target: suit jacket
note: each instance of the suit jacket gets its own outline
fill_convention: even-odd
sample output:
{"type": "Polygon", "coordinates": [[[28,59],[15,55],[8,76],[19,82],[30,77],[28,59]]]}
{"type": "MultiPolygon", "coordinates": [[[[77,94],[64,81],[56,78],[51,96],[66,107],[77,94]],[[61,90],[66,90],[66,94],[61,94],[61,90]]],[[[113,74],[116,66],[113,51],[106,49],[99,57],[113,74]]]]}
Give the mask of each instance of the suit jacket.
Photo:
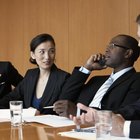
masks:
{"type": "Polygon", "coordinates": [[[127,120],[140,120],[140,99],[139,99],[133,103],[123,107],[115,111],[115,113],[120,114],[127,120]]]}
{"type": "MultiPolygon", "coordinates": [[[[39,68],[34,68],[36,69],[32,69],[28,70],[24,78],[15,89],[14,91],[13,91],[2,99],[1,101],[0,99],[0,104],[1,108],[8,108],[9,106],[9,101],[12,100],[22,100],[24,104],[23,106],[26,108],[31,107],[32,105],[32,100],[35,93],[36,87],[37,82],[39,77],[39,72],[40,72],[39,68]]],[[[53,103],[57,100],[61,93],[62,88],[70,74],[57,68],[55,65],[53,65],[51,71],[49,79],[43,94],[41,103],[40,104],[39,110],[43,113],[46,111],[42,109],[44,106],[48,106],[53,105],[53,103]]]]}
{"type": "Polygon", "coordinates": [[[17,85],[23,78],[18,72],[10,62],[2,62],[1,60],[0,65],[0,99],[4,96],[8,94],[12,89],[13,88],[10,86],[14,85],[12,86],[17,86],[17,85]]]}
{"type": "MultiPolygon", "coordinates": [[[[113,110],[117,110],[117,109],[132,103],[133,102],[137,100],[140,96],[140,73],[136,73],[135,69],[132,69],[124,74],[115,81],[110,87],[106,93],[103,97],[101,101],[101,109],[113,110]]],[[[64,95],[59,98],[62,99],[67,99],[73,101],[77,98],[76,104],[78,102],[79,102],[84,104],[88,106],[94,97],[99,88],[101,87],[103,83],[107,80],[109,76],[96,76],[91,78],[88,83],[84,85],[84,84],[88,77],[88,74],[83,74],[83,73],[79,71],[79,68],[75,68],[71,76],[66,84],[64,88],[65,90],[64,95]]]]}
{"type": "Polygon", "coordinates": [[[130,133],[129,137],[132,138],[140,138],[140,121],[132,121],[130,125],[130,133]]]}

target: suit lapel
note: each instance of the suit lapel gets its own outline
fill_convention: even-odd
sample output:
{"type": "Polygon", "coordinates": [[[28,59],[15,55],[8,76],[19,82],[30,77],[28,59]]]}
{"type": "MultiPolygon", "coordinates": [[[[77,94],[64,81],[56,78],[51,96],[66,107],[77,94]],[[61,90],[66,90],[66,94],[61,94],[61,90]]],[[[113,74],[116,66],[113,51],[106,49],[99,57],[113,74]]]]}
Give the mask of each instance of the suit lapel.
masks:
{"type": "Polygon", "coordinates": [[[35,70],[32,74],[31,72],[31,77],[32,78],[28,79],[29,84],[26,86],[28,86],[27,90],[28,88],[27,96],[27,100],[26,98],[27,102],[27,103],[30,107],[32,103],[32,98],[34,94],[35,96],[35,90],[37,82],[39,75],[39,69],[35,69],[35,70]]]}
{"type": "Polygon", "coordinates": [[[127,72],[117,79],[110,87],[106,93],[106,94],[115,87],[119,85],[130,77],[132,77],[130,76],[137,72],[135,70],[133,67],[133,69],[127,72]]]}
{"type": "Polygon", "coordinates": [[[57,96],[52,94],[54,94],[55,87],[56,87],[57,80],[58,78],[57,77],[58,73],[57,75],[57,70],[56,65],[52,70],[50,75],[46,88],[45,86],[45,91],[44,91],[42,99],[41,106],[44,106],[49,104],[51,98],[57,96]]]}

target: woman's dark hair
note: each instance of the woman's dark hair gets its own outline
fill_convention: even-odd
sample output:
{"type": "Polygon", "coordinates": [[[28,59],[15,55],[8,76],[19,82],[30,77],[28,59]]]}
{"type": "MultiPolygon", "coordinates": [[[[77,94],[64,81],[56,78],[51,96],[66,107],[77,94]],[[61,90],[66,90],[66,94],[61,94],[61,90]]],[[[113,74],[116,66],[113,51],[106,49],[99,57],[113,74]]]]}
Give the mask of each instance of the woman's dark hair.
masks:
{"type": "Polygon", "coordinates": [[[136,23],[140,24],[140,14],[139,14],[136,19],[136,23]]]}
{"type": "MultiPolygon", "coordinates": [[[[43,33],[45,34],[40,34],[35,37],[31,40],[30,47],[30,51],[34,52],[38,45],[42,44],[41,43],[49,41],[53,43],[54,47],[55,46],[55,42],[52,36],[48,34],[47,34],[43,33]]],[[[35,59],[33,59],[30,57],[29,61],[33,64],[37,64],[35,59]]]]}

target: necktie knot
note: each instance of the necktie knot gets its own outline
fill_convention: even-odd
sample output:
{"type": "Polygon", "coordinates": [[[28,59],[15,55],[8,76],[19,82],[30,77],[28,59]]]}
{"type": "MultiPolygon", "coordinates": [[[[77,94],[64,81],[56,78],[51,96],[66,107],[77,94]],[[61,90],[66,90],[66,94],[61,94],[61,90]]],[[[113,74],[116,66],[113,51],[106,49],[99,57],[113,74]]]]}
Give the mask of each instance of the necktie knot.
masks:
{"type": "Polygon", "coordinates": [[[105,88],[109,88],[112,84],[113,83],[113,79],[110,77],[109,77],[102,86],[105,88]]]}

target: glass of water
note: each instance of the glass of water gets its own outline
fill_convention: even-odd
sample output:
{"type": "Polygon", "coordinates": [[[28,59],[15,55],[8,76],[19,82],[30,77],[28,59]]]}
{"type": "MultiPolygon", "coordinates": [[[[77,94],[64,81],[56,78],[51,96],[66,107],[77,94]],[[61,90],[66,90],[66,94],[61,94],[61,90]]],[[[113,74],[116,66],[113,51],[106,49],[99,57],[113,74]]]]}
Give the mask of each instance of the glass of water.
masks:
{"type": "Polygon", "coordinates": [[[96,138],[98,140],[109,140],[110,138],[110,134],[112,127],[112,112],[107,110],[99,110],[101,111],[96,111],[95,114],[95,124],[96,138]]]}
{"type": "Polygon", "coordinates": [[[11,126],[10,140],[23,140],[23,134],[22,125],[21,125],[17,127],[11,126]]]}
{"type": "Polygon", "coordinates": [[[23,102],[21,101],[10,101],[9,105],[10,103],[10,107],[11,121],[11,125],[14,126],[18,126],[22,125],[22,116],[23,102]]]}

